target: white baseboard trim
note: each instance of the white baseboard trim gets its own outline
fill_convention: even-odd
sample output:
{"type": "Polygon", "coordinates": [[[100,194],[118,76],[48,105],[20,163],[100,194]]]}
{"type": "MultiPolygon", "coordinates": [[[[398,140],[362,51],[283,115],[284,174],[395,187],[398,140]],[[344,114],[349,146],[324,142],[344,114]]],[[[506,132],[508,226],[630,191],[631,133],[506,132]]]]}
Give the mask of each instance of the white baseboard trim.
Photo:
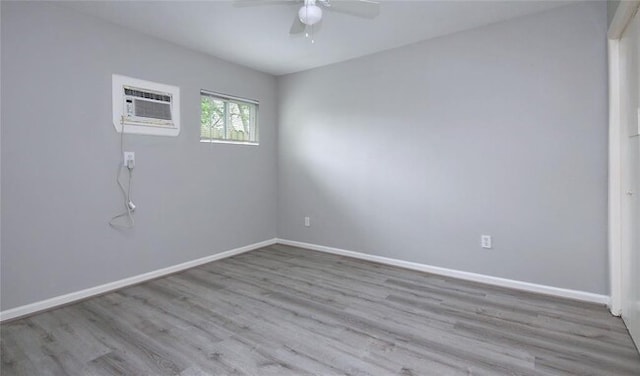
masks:
{"type": "Polygon", "coordinates": [[[201,258],[164,268],[145,273],[105,284],[82,290],[21,306],[0,312],[0,322],[25,316],[60,306],[125,287],[133,285],[149,280],[168,275],[214,261],[226,258],[271,245],[275,244],[278,239],[272,239],[248,245],[201,258]]]}
{"type": "Polygon", "coordinates": [[[277,243],[297,247],[339,255],[395,266],[403,268],[471,281],[530,292],[594,303],[608,305],[610,301],[610,296],[581,291],[561,288],[502,278],[445,268],[373,255],[315,244],[283,239],[277,239],[277,243]]]}

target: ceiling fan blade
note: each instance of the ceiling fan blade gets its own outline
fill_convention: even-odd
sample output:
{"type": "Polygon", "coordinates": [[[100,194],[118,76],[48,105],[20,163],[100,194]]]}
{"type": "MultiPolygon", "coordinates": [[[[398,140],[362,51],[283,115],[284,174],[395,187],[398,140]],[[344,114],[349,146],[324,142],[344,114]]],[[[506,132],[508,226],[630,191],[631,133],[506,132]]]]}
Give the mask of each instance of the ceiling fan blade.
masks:
{"type": "Polygon", "coordinates": [[[297,13],[296,13],[290,29],[290,34],[299,34],[305,31],[305,29],[306,25],[302,23],[298,17],[297,13]]]}
{"type": "Polygon", "coordinates": [[[380,12],[380,3],[375,1],[367,0],[323,0],[317,1],[330,10],[355,16],[372,19],[378,16],[380,12]]]}
{"type": "Polygon", "coordinates": [[[281,5],[285,4],[287,5],[296,3],[296,0],[233,0],[233,7],[250,7],[254,6],[275,5],[281,5]]]}

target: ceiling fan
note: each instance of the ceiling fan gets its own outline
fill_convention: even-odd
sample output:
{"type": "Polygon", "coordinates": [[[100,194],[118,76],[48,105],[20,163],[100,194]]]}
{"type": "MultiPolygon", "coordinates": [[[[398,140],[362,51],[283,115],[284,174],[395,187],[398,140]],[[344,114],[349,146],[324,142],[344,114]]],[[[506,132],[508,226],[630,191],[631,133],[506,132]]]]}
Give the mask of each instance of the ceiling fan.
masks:
{"type": "Polygon", "coordinates": [[[290,4],[301,3],[301,6],[295,16],[290,29],[290,34],[299,34],[305,31],[309,27],[319,26],[321,20],[323,15],[323,8],[327,10],[351,15],[364,18],[372,19],[378,16],[380,11],[380,2],[369,0],[286,0],[279,1],[261,0],[235,0],[234,5],[239,7],[248,6],[265,5],[290,4]]]}

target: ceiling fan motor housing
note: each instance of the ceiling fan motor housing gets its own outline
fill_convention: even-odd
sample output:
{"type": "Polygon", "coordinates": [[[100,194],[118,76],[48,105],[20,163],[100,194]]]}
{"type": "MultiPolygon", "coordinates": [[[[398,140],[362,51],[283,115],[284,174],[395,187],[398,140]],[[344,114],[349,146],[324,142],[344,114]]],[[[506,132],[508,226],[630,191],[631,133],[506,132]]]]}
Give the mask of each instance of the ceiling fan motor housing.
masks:
{"type": "Polygon", "coordinates": [[[299,9],[298,14],[300,20],[303,24],[311,26],[311,25],[315,24],[321,20],[322,16],[322,9],[314,3],[317,1],[314,0],[305,0],[305,4],[299,9]]]}

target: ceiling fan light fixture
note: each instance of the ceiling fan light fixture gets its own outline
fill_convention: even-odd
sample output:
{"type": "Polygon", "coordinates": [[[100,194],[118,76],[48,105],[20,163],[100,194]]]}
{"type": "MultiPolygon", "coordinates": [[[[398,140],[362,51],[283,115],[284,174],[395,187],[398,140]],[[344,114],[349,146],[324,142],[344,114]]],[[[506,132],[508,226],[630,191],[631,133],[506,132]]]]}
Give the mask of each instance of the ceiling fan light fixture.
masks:
{"type": "Polygon", "coordinates": [[[304,24],[310,26],[315,24],[321,20],[322,16],[322,9],[318,6],[314,4],[307,4],[302,6],[298,12],[299,20],[304,24]]]}

